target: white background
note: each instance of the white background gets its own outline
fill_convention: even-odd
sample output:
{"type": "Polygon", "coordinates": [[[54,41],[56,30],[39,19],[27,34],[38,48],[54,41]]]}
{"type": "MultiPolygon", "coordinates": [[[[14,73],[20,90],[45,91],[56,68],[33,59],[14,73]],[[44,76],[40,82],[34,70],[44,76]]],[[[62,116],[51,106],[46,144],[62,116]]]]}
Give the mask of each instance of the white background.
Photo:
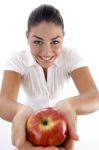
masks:
{"type": "MultiPolygon", "coordinates": [[[[66,32],[65,38],[64,45],[67,46],[77,49],[85,59],[87,62],[90,68],[90,70],[93,76],[97,86],[99,89],[99,66],[98,68],[99,60],[99,53],[98,55],[99,47],[99,4],[98,0],[44,0],[0,0],[0,82],[1,84],[2,77],[2,73],[3,65],[6,60],[10,54],[10,53],[21,50],[27,47],[27,43],[25,35],[25,33],[27,26],[27,22],[28,16],[33,9],[37,6],[41,4],[48,3],[53,5],[59,9],[63,17],[65,25],[65,34],[66,32]]],[[[78,132],[80,137],[80,141],[77,145],[79,150],[98,150],[99,148],[99,116],[98,118],[99,112],[97,112],[90,115],[82,116],[78,117],[78,132]]],[[[11,139],[10,130],[10,123],[0,120],[0,150],[3,150],[3,146],[5,142],[5,147],[8,146],[11,148],[11,144],[10,137],[11,139]]],[[[76,93],[75,92],[75,88],[71,81],[71,95],[76,93]]],[[[8,150],[8,147],[4,149],[8,150]]]]}

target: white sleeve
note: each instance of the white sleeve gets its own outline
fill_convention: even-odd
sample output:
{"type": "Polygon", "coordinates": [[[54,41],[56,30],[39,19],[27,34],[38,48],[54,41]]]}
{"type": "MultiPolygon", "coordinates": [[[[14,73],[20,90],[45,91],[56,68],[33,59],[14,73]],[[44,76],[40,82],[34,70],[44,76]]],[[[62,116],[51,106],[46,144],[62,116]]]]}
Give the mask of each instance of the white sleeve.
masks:
{"type": "Polygon", "coordinates": [[[24,75],[25,69],[23,64],[22,63],[22,59],[19,53],[15,53],[11,55],[10,58],[9,57],[5,64],[3,70],[7,70],[14,71],[22,75],[24,75]]]}
{"type": "Polygon", "coordinates": [[[67,66],[68,73],[70,73],[74,70],[82,67],[88,66],[87,62],[82,58],[78,52],[79,51],[73,50],[67,50],[67,52],[65,52],[66,60],[66,68],[67,66]]]}

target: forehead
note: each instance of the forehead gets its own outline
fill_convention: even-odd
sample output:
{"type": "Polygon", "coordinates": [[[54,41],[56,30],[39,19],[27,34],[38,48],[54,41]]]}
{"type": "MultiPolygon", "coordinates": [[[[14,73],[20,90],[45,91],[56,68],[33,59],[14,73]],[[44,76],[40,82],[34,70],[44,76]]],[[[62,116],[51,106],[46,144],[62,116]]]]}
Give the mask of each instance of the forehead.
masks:
{"type": "Polygon", "coordinates": [[[63,34],[62,29],[62,27],[58,25],[54,24],[56,23],[50,22],[46,22],[44,21],[35,26],[32,26],[30,32],[32,34],[40,36],[53,36],[60,35],[61,36],[63,34]]]}

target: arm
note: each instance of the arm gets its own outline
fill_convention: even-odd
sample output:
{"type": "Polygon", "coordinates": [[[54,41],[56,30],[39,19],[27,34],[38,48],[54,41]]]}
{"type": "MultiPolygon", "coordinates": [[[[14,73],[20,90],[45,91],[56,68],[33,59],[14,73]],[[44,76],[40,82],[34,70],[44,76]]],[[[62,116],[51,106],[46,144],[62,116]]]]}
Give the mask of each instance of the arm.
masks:
{"type": "Polygon", "coordinates": [[[22,77],[21,75],[15,72],[11,71],[5,71],[4,74],[1,88],[0,95],[0,117],[4,119],[4,120],[11,121],[12,123],[12,142],[14,145],[18,145],[19,143],[19,136],[21,140],[21,146],[24,143],[25,139],[25,124],[26,120],[31,113],[33,112],[32,108],[29,107],[17,102],[17,98],[19,89],[20,88],[20,84],[22,77]]]}
{"type": "Polygon", "coordinates": [[[1,87],[0,96],[0,116],[4,119],[8,121],[12,121],[12,120],[16,113],[20,108],[22,105],[18,103],[16,103],[17,99],[17,97],[20,85],[21,80],[22,76],[17,73],[12,71],[5,71],[4,74],[2,83],[1,87]]]}
{"type": "Polygon", "coordinates": [[[22,108],[30,109],[30,106],[29,108],[24,106],[23,104],[17,102],[17,98],[20,86],[20,84],[22,77],[21,75],[15,72],[11,71],[5,71],[4,74],[1,87],[0,96],[0,117],[4,119],[4,120],[11,121],[12,121],[15,116],[19,110],[23,109],[22,110],[24,109],[22,108]]]}
{"type": "Polygon", "coordinates": [[[73,108],[77,115],[81,115],[91,113],[97,111],[99,108],[99,93],[94,81],[92,77],[88,68],[89,67],[84,67],[73,71],[71,74],[71,76],[79,92],[79,95],[71,97],[59,102],[59,104],[62,108],[63,106],[66,107],[68,103],[69,104],[73,107],[73,108]]]}
{"type": "MultiPolygon", "coordinates": [[[[22,77],[21,75],[15,72],[11,71],[5,71],[2,83],[0,95],[0,117],[1,117],[6,120],[12,122],[12,142],[15,146],[19,147],[19,150],[23,150],[27,149],[32,150],[42,150],[45,148],[41,147],[36,147],[34,146],[28,141],[26,139],[25,127],[26,121],[29,116],[33,111],[32,108],[29,107],[21,104],[22,103],[17,103],[17,99],[18,93],[20,86],[20,84],[22,77]]],[[[51,149],[54,150],[59,150],[59,148],[52,146],[54,147],[48,147],[44,149],[49,150],[51,149]]]]}
{"type": "Polygon", "coordinates": [[[97,111],[99,108],[99,93],[94,81],[88,68],[89,67],[84,67],[79,69],[78,69],[72,72],[71,75],[72,78],[79,92],[79,95],[77,96],[72,97],[68,99],[73,106],[76,111],[77,114],[80,115],[87,114],[97,111]]]}
{"type": "Polygon", "coordinates": [[[79,139],[77,133],[76,134],[77,130],[76,132],[77,126],[76,128],[77,120],[77,115],[82,115],[94,112],[98,110],[99,108],[99,95],[98,90],[92,77],[88,68],[86,67],[84,67],[73,71],[71,74],[71,76],[79,92],[79,95],[68,98],[59,102],[55,105],[56,108],[62,111],[63,111],[64,115],[66,116],[68,128],[68,138],[64,146],[66,150],[73,150],[73,146],[74,140],[78,140],[79,139]]]}

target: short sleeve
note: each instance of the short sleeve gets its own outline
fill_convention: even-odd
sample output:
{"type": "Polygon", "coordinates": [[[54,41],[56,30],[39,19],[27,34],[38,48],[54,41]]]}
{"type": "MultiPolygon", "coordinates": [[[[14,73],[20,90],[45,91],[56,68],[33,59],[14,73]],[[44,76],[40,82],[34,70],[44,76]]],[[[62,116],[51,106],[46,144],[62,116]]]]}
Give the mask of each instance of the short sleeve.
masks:
{"type": "Polygon", "coordinates": [[[88,66],[88,65],[84,58],[82,57],[81,56],[77,50],[69,49],[64,51],[65,55],[65,60],[67,61],[65,61],[68,73],[70,73],[74,70],[82,67],[88,66]]]}
{"type": "Polygon", "coordinates": [[[25,70],[24,66],[22,62],[22,53],[20,56],[20,53],[16,52],[18,53],[11,54],[10,57],[9,57],[4,65],[3,70],[7,70],[14,71],[22,75],[24,75],[25,70]]]}

